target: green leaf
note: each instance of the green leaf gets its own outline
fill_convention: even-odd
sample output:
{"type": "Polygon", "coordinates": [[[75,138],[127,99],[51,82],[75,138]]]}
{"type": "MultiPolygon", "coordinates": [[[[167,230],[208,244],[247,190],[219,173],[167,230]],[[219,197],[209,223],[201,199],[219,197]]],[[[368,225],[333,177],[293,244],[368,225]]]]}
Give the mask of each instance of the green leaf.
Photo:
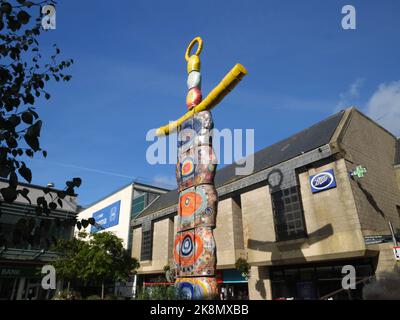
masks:
{"type": "Polygon", "coordinates": [[[28,198],[29,190],[26,188],[21,189],[23,190],[17,190],[17,192],[29,202],[30,205],[31,203],[31,201],[29,197],[28,198]]]}
{"type": "Polygon", "coordinates": [[[22,10],[18,12],[17,17],[20,23],[23,24],[27,24],[29,21],[31,16],[26,12],[26,11],[22,10]]]}
{"type": "Polygon", "coordinates": [[[31,94],[27,94],[25,98],[26,103],[28,103],[32,105],[34,104],[35,99],[33,95],[31,94]]]}
{"type": "Polygon", "coordinates": [[[25,152],[27,156],[32,157],[33,157],[34,154],[32,150],[31,149],[27,149],[25,152]]]}
{"type": "Polygon", "coordinates": [[[22,115],[21,117],[23,122],[25,122],[27,124],[32,124],[33,122],[33,114],[31,112],[27,111],[25,111],[22,115]]]}
{"type": "Polygon", "coordinates": [[[52,210],[56,210],[57,208],[57,204],[53,202],[49,203],[49,208],[52,210]]]}
{"type": "Polygon", "coordinates": [[[8,120],[9,122],[14,128],[18,126],[21,122],[21,121],[20,117],[16,115],[12,115],[8,120]]]}
{"type": "Polygon", "coordinates": [[[18,170],[19,174],[29,183],[31,183],[32,178],[32,174],[30,169],[25,166],[25,164],[23,164],[18,170]]]}
{"type": "Polygon", "coordinates": [[[80,187],[82,182],[81,178],[77,177],[75,178],[73,178],[72,182],[74,186],[79,187],[80,187]]]}
{"type": "MultiPolygon", "coordinates": [[[[24,138],[27,144],[31,147],[34,152],[38,151],[40,148],[39,139],[35,136],[25,135],[24,138]]],[[[33,153],[30,152],[31,156],[33,156],[33,153]]],[[[27,149],[27,153],[28,155],[28,151],[27,149]]]]}
{"type": "Polygon", "coordinates": [[[9,148],[15,148],[19,145],[18,144],[15,138],[11,137],[10,138],[6,140],[7,144],[9,148]]]}
{"type": "Polygon", "coordinates": [[[40,117],[39,116],[32,108],[28,108],[29,111],[33,116],[36,120],[40,117]]]}
{"type": "Polygon", "coordinates": [[[15,172],[13,170],[10,174],[9,183],[9,187],[14,188],[12,189],[16,189],[18,185],[18,178],[15,172]]]}
{"type": "Polygon", "coordinates": [[[11,14],[12,10],[12,8],[11,4],[7,2],[3,2],[0,7],[0,11],[8,15],[11,14]]]}
{"type": "Polygon", "coordinates": [[[39,120],[37,122],[28,128],[26,133],[24,137],[26,142],[35,152],[39,150],[40,148],[39,141],[38,137],[40,136],[41,126],[42,126],[42,122],[43,121],[39,120]]]}
{"type": "Polygon", "coordinates": [[[84,229],[85,228],[89,225],[89,224],[88,220],[84,219],[83,220],[82,218],[81,223],[84,229]]]}
{"type": "Polygon", "coordinates": [[[11,168],[9,166],[5,165],[0,165],[0,177],[3,178],[7,178],[9,175],[11,171],[11,168]]]}
{"type": "Polygon", "coordinates": [[[1,195],[2,195],[5,202],[10,203],[14,202],[16,199],[18,195],[17,191],[14,189],[10,187],[8,187],[0,190],[1,195]]]}

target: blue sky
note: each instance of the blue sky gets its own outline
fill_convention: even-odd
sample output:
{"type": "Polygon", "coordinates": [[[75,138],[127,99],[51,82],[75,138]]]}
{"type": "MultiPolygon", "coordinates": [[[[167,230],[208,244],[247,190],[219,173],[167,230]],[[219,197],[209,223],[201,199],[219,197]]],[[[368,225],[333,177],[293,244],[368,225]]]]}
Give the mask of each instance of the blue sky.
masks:
{"type": "Polygon", "coordinates": [[[33,183],[44,184],[51,181],[61,188],[67,178],[78,176],[84,180],[79,191],[79,203],[86,206],[136,178],[149,183],[174,184],[174,165],[148,165],[145,156],[149,143],[145,141],[146,132],[177,118],[186,111],[186,64],[183,53],[192,38],[199,35],[204,39],[204,47],[201,55],[203,83],[202,90],[204,96],[215,86],[235,63],[241,62],[250,72],[213,112],[216,128],[255,128],[255,150],[263,148],[309,126],[346,106],[355,105],[399,136],[400,118],[400,45],[399,41],[400,21],[400,2],[395,0],[373,1],[176,1],[95,1],[59,0],[57,8],[57,29],[43,33],[42,46],[58,43],[65,58],[73,58],[75,63],[70,72],[73,76],[71,82],[51,84],[52,99],[39,105],[44,123],[42,131],[42,146],[49,151],[47,159],[37,158],[30,163],[33,170],[33,183]],[[341,8],[347,4],[355,5],[357,15],[357,30],[343,30],[341,26],[341,8]]]}

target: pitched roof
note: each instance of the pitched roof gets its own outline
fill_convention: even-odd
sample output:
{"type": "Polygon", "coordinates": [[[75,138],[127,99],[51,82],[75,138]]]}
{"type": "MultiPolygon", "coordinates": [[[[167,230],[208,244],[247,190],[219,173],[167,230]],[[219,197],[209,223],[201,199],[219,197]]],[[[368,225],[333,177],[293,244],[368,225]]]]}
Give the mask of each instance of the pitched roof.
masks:
{"type": "MultiPolygon", "coordinates": [[[[312,150],[329,143],[332,136],[339,123],[342,118],[344,111],[340,111],[318,123],[293,135],[288,138],[274,144],[259,151],[254,154],[254,173],[263,170],[312,150]]],[[[178,203],[178,190],[174,189],[162,195],[151,205],[142,212],[137,218],[143,217],[178,203]]],[[[216,188],[220,187],[226,184],[244,177],[235,175],[236,164],[232,164],[224,167],[217,171],[215,179],[215,184],[216,188]]]]}

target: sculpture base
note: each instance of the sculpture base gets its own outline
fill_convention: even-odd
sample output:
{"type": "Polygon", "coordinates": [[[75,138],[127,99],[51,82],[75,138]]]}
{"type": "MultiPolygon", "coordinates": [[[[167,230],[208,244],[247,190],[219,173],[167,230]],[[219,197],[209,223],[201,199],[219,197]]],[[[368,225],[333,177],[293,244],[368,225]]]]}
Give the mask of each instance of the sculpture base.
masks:
{"type": "Polygon", "coordinates": [[[214,277],[196,277],[178,278],[175,283],[175,285],[178,289],[182,298],[185,300],[210,300],[215,299],[218,295],[217,279],[213,276],[214,277]]]}

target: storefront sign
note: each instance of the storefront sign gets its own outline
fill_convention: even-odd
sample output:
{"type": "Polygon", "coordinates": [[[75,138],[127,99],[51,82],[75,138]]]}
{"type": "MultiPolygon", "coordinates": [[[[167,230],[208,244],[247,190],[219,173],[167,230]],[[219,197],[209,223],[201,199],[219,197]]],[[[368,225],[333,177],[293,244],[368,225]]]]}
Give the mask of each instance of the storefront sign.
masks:
{"type": "Polygon", "coordinates": [[[119,221],[120,206],[121,202],[122,201],[118,201],[98,211],[93,214],[93,218],[95,219],[95,226],[91,226],[91,233],[95,233],[95,232],[109,228],[113,226],[118,225],[119,221]]]}
{"type": "Polygon", "coordinates": [[[366,245],[378,244],[383,243],[387,243],[392,241],[392,239],[391,235],[371,235],[367,236],[364,236],[364,241],[366,245]]]}
{"type": "Polygon", "coordinates": [[[336,187],[336,182],[333,169],[330,169],[325,171],[309,177],[312,193],[315,193],[330,189],[336,187]]]}
{"type": "Polygon", "coordinates": [[[400,261],[400,247],[393,247],[394,255],[396,260],[399,261],[400,261]]]}
{"type": "Polygon", "coordinates": [[[11,266],[9,267],[0,267],[0,278],[10,278],[27,277],[31,277],[38,276],[40,273],[40,269],[33,267],[25,267],[11,266]]]}

